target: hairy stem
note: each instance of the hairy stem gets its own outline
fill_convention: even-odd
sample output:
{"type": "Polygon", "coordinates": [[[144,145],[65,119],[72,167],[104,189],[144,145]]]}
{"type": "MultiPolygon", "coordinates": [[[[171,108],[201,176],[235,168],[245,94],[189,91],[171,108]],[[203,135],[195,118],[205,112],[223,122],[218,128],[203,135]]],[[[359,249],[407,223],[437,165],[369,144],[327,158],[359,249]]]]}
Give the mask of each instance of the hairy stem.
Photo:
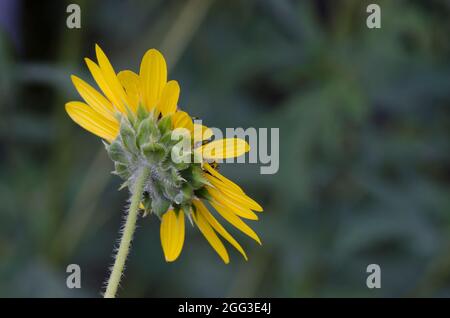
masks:
{"type": "Polygon", "coordinates": [[[150,172],[148,168],[142,168],[136,180],[131,198],[131,202],[126,220],[119,247],[111,274],[109,278],[105,294],[104,295],[105,298],[115,298],[117,291],[124,269],[125,262],[129,252],[131,243],[136,226],[136,222],[140,203],[141,201],[144,184],[150,172]]]}

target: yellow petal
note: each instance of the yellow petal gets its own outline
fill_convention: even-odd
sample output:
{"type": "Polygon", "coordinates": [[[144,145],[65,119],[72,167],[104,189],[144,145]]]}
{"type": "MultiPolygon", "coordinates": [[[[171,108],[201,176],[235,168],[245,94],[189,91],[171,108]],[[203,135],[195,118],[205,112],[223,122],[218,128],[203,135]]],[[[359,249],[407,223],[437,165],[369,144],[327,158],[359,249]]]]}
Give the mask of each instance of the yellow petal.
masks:
{"type": "Polygon", "coordinates": [[[121,103],[122,107],[126,108],[125,105],[131,107],[130,103],[128,100],[124,90],[120,83],[114,70],[109,60],[101,48],[96,43],[95,47],[98,64],[106,82],[115,96],[116,99],[121,103]]]}
{"type": "Polygon", "coordinates": [[[211,204],[222,216],[225,219],[231,224],[241,231],[247,235],[252,238],[260,244],[261,244],[261,241],[256,233],[236,215],[214,201],[210,201],[211,204]]]}
{"type": "Polygon", "coordinates": [[[177,215],[174,210],[170,210],[163,214],[161,222],[160,230],[160,234],[161,242],[166,261],[171,262],[176,260],[180,254],[184,243],[185,231],[184,214],[181,210],[177,215]]]}
{"type": "Polygon", "coordinates": [[[252,220],[258,220],[258,216],[246,206],[237,204],[227,197],[222,193],[213,187],[208,186],[206,187],[208,192],[211,196],[217,203],[230,210],[237,215],[243,218],[249,219],[252,220]]]}
{"type": "Polygon", "coordinates": [[[112,141],[117,136],[119,129],[119,123],[111,121],[107,119],[95,111],[88,105],[84,103],[75,101],[73,102],[66,103],[65,107],[67,112],[72,119],[78,124],[85,129],[96,135],[109,141],[112,141]]]}
{"type": "Polygon", "coordinates": [[[119,72],[117,76],[119,81],[124,88],[128,97],[128,100],[133,111],[136,111],[138,106],[141,101],[140,88],[140,80],[139,76],[135,73],[129,70],[126,70],[119,72]]]}
{"type": "Polygon", "coordinates": [[[203,125],[194,123],[193,130],[194,128],[194,137],[195,141],[201,141],[210,139],[214,134],[213,133],[212,129],[209,128],[203,125]]]}
{"type": "Polygon", "coordinates": [[[161,96],[163,89],[166,84],[167,80],[167,69],[166,62],[162,54],[158,50],[154,49],[149,49],[145,54],[142,60],[140,67],[140,75],[142,86],[142,92],[145,105],[149,111],[150,110],[153,109],[156,105],[161,96]]]}
{"type": "Polygon", "coordinates": [[[247,260],[248,260],[247,256],[245,252],[241,246],[225,229],[214,217],[208,210],[204,204],[199,200],[196,200],[193,202],[198,212],[204,216],[207,221],[212,227],[212,228],[228,241],[231,244],[242,254],[246,261],[247,260]]]}
{"type": "Polygon", "coordinates": [[[258,203],[241,191],[237,190],[226,183],[225,183],[209,174],[204,173],[204,177],[216,188],[226,196],[235,201],[255,211],[260,212],[264,210],[258,203]]]}
{"type": "Polygon", "coordinates": [[[117,96],[109,85],[104,76],[99,66],[94,62],[88,58],[85,58],[85,61],[93,77],[97,84],[104,94],[110,101],[115,109],[123,114],[127,115],[127,111],[123,103],[117,96]]]}
{"type": "Polygon", "coordinates": [[[246,141],[242,139],[236,138],[227,138],[211,142],[196,149],[201,152],[204,159],[224,159],[229,158],[238,157],[249,151],[250,147],[246,141]]]}
{"type": "Polygon", "coordinates": [[[217,178],[231,187],[237,191],[240,192],[244,193],[244,191],[236,184],[221,174],[216,170],[211,167],[208,163],[204,163],[203,166],[206,170],[207,171],[217,178]]]}
{"type": "Polygon", "coordinates": [[[82,98],[97,112],[102,115],[106,118],[112,121],[116,121],[116,117],[114,115],[115,111],[111,103],[101,94],[95,89],[84,81],[76,76],[72,75],[71,78],[74,85],[77,90],[82,98]]]}
{"type": "Polygon", "coordinates": [[[172,115],[172,121],[174,128],[185,128],[192,132],[194,127],[193,124],[192,119],[186,112],[182,111],[177,111],[176,113],[172,115]]]}
{"type": "Polygon", "coordinates": [[[230,263],[229,262],[229,256],[223,244],[209,224],[205,218],[200,212],[192,214],[194,222],[195,222],[201,232],[210,244],[219,255],[226,264],[230,263]]]}
{"type": "Polygon", "coordinates": [[[162,114],[164,116],[175,113],[177,108],[178,98],[179,100],[180,89],[179,85],[177,81],[172,80],[168,82],[165,86],[163,90],[162,95],[158,103],[158,109],[162,114]]]}

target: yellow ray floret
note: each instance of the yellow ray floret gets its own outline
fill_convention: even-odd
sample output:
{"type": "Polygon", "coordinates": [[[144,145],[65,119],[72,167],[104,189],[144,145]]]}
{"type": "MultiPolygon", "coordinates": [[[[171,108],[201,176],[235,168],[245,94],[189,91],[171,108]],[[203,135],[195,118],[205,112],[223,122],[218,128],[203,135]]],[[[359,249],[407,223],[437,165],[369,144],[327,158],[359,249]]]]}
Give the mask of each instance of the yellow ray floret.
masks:
{"type": "Polygon", "coordinates": [[[237,138],[227,138],[218,140],[211,142],[196,149],[196,151],[200,152],[204,158],[208,160],[210,159],[215,160],[220,159],[224,159],[238,157],[242,155],[250,150],[250,146],[245,140],[237,138]]]}
{"type": "Polygon", "coordinates": [[[76,76],[72,75],[71,78],[74,85],[77,90],[82,98],[97,112],[102,115],[106,118],[112,121],[116,121],[116,117],[114,116],[115,110],[111,103],[101,94],[95,89],[84,81],[76,76]]]}
{"type": "Polygon", "coordinates": [[[100,68],[96,63],[89,59],[85,57],[85,61],[90,71],[92,76],[103,93],[109,99],[113,105],[115,110],[123,114],[127,114],[126,108],[123,103],[117,96],[117,95],[111,88],[108,84],[100,68]]]}
{"type": "Polygon", "coordinates": [[[207,186],[208,192],[215,201],[215,202],[228,209],[240,217],[252,220],[258,220],[258,216],[249,208],[246,206],[233,201],[232,199],[226,196],[221,192],[215,188],[207,186]]]}
{"type": "Polygon", "coordinates": [[[104,79],[118,102],[119,105],[125,109],[130,106],[130,104],[123,88],[119,81],[115,72],[111,64],[105,54],[97,44],[95,47],[98,64],[104,79]]]}
{"type": "Polygon", "coordinates": [[[194,127],[193,124],[192,119],[186,112],[182,111],[177,111],[176,113],[172,115],[172,122],[174,127],[177,128],[185,128],[189,130],[190,131],[192,131],[194,127]]]}
{"type": "Polygon", "coordinates": [[[171,262],[176,260],[180,254],[183,246],[185,235],[185,230],[184,213],[181,211],[177,214],[174,210],[170,210],[162,216],[160,230],[160,235],[161,243],[165,257],[166,261],[171,262]]]}
{"type": "Polygon", "coordinates": [[[179,99],[180,89],[179,85],[177,81],[172,80],[167,83],[162,91],[162,95],[159,101],[157,108],[162,114],[164,116],[172,114],[176,112],[178,100],[179,99]]]}
{"type": "Polygon", "coordinates": [[[117,76],[119,81],[124,88],[126,93],[128,97],[129,105],[134,112],[137,110],[139,103],[142,103],[142,98],[139,75],[138,75],[132,71],[128,70],[124,70],[119,72],[117,76]]]}
{"type": "Polygon", "coordinates": [[[256,233],[246,224],[235,214],[231,212],[227,209],[213,200],[209,202],[211,203],[211,204],[224,219],[241,231],[256,241],[260,244],[262,244],[260,239],[256,233]]]}
{"type": "Polygon", "coordinates": [[[208,210],[204,204],[199,200],[195,200],[193,203],[196,208],[197,211],[204,216],[205,220],[210,224],[212,228],[224,238],[231,244],[242,254],[246,261],[248,259],[246,254],[242,247],[241,246],[225,229],[214,217],[208,210]]]}
{"type": "Polygon", "coordinates": [[[206,239],[227,265],[229,262],[229,256],[227,251],[223,244],[215,232],[202,213],[193,213],[193,219],[199,229],[206,239]]]}
{"type": "Polygon", "coordinates": [[[152,110],[156,105],[161,96],[163,90],[166,84],[167,80],[167,68],[166,63],[164,58],[160,52],[154,49],[149,49],[145,54],[142,60],[140,67],[140,75],[142,86],[142,90],[144,103],[148,110],[152,110]]]}
{"type": "Polygon", "coordinates": [[[239,204],[247,207],[255,211],[260,212],[264,210],[258,203],[248,196],[242,191],[235,188],[215,177],[205,172],[204,176],[209,182],[225,196],[239,204]]]}
{"type": "Polygon", "coordinates": [[[66,104],[66,110],[70,117],[78,124],[85,129],[96,135],[109,141],[110,142],[115,139],[118,133],[119,129],[119,123],[111,121],[107,119],[95,111],[88,105],[84,103],[80,102],[70,102],[66,104]]]}
{"type": "Polygon", "coordinates": [[[211,173],[211,175],[212,175],[220,180],[224,183],[225,183],[236,191],[239,192],[244,193],[244,191],[236,184],[227,178],[222,175],[214,169],[207,163],[204,163],[203,167],[205,168],[207,172],[211,173]]]}

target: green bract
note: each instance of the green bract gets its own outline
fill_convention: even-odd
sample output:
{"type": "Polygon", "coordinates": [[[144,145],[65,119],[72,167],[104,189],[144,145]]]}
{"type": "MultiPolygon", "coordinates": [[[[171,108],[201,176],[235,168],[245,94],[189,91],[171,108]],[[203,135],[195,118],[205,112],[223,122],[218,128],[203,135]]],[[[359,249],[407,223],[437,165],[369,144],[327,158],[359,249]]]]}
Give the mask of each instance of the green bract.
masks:
{"type": "Polygon", "coordinates": [[[140,170],[146,166],[151,172],[145,181],[142,202],[146,214],[153,213],[160,217],[171,208],[177,210],[183,210],[187,215],[191,211],[192,199],[202,195],[202,189],[208,182],[203,178],[201,164],[194,162],[192,153],[185,154],[188,158],[187,162],[175,162],[172,158],[172,152],[179,152],[179,143],[183,142],[183,138],[192,138],[174,135],[170,116],[161,117],[147,111],[140,106],[136,116],[120,117],[120,131],[117,137],[110,144],[104,143],[110,158],[114,161],[115,169],[113,173],[118,175],[125,181],[121,188],[128,187],[132,193],[140,170]]]}

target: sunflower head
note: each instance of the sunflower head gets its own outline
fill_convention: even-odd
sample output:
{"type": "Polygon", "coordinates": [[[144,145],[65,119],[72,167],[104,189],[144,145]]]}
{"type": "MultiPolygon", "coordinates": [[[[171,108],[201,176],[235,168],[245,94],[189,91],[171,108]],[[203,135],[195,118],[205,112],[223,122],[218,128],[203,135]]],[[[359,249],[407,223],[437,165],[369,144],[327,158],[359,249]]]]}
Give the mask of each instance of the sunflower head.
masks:
{"type": "Polygon", "coordinates": [[[153,213],[160,217],[171,208],[177,212],[182,211],[188,215],[191,211],[193,198],[201,196],[202,190],[208,182],[203,176],[203,171],[200,163],[195,163],[194,152],[182,153],[183,158],[173,156],[177,152],[179,144],[184,142],[184,138],[189,138],[188,142],[190,142],[189,134],[174,134],[171,115],[158,116],[155,111],[148,112],[143,106],[138,105],[137,114],[126,117],[122,116],[120,120],[120,128],[118,136],[110,143],[104,143],[110,158],[114,161],[115,169],[113,173],[118,175],[125,181],[123,186],[128,186],[132,190],[138,174],[143,166],[150,168],[150,175],[145,182],[142,198],[142,206],[146,214],[153,213]]]}
{"type": "Polygon", "coordinates": [[[232,245],[247,259],[245,252],[239,244],[218,221],[204,203],[210,204],[221,217],[248,236],[260,243],[259,237],[242,219],[258,220],[258,216],[254,212],[262,212],[262,207],[252,199],[236,184],[219,173],[215,164],[217,160],[241,156],[251,149],[245,140],[237,138],[214,139],[212,130],[200,124],[195,123],[187,113],[181,110],[178,104],[180,88],[176,80],[167,81],[167,67],[163,55],[158,51],[152,48],[145,53],[140,66],[139,74],[126,70],[116,73],[108,59],[100,47],[96,46],[97,63],[87,58],[86,63],[101,92],[76,76],[72,76],[72,81],[78,92],[85,102],[73,101],[66,104],[66,110],[70,117],[82,127],[103,139],[107,151],[114,164],[114,172],[124,180],[123,187],[128,187],[133,194],[139,187],[140,205],[145,214],[152,213],[161,218],[161,244],[167,261],[173,261],[178,258],[183,246],[185,231],[185,216],[194,223],[226,264],[229,262],[229,256],[218,234],[232,245]],[[143,184],[138,176],[144,169],[147,173],[143,184]]]}

